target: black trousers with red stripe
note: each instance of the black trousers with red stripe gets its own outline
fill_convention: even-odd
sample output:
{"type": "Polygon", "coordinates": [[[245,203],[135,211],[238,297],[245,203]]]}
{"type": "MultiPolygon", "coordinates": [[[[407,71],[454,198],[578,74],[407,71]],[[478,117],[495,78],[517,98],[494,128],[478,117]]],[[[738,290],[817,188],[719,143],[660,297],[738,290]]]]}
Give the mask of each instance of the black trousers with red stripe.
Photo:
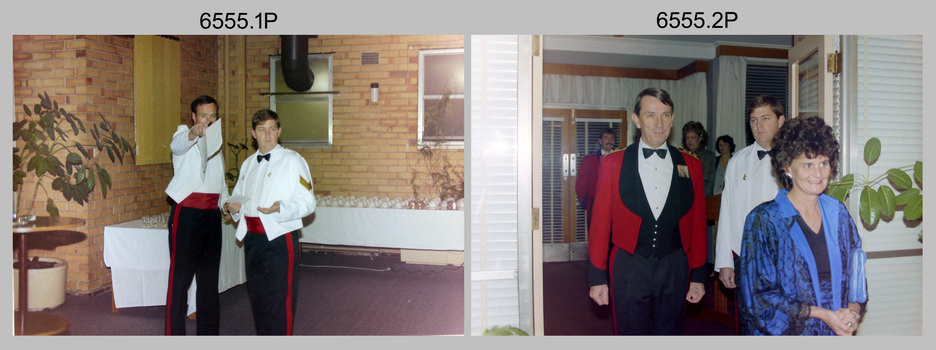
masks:
{"type": "Polygon", "coordinates": [[[258,335],[292,335],[293,321],[297,303],[297,291],[298,263],[301,251],[298,239],[299,231],[293,231],[269,241],[266,234],[247,233],[244,239],[245,261],[248,294],[252,310],[255,328],[258,335]]]}
{"type": "Polygon", "coordinates": [[[169,219],[169,238],[170,260],[169,283],[167,298],[166,335],[186,335],[185,322],[188,305],[188,291],[194,275],[196,281],[197,335],[219,335],[220,308],[218,287],[222,240],[222,218],[218,209],[197,209],[173,203],[169,219]]]}
{"type": "Polygon", "coordinates": [[[613,263],[611,274],[611,302],[614,314],[617,335],[681,335],[683,330],[683,319],[689,280],[688,260],[684,251],[679,249],[663,257],[644,257],[637,254],[631,254],[614,246],[612,255],[613,263]]]}

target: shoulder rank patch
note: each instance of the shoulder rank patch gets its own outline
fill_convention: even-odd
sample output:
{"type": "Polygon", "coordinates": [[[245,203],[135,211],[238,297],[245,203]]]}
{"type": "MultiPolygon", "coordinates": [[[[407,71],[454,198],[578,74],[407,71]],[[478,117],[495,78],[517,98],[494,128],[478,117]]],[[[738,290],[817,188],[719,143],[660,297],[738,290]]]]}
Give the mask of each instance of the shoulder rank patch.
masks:
{"type": "Polygon", "coordinates": [[[679,151],[683,153],[693,157],[694,158],[698,160],[700,158],[691,152],[683,148],[678,148],[679,151]]]}
{"type": "Polygon", "coordinates": [[[306,180],[301,176],[299,176],[299,181],[302,186],[308,190],[312,191],[312,187],[310,182],[306,180]]]}
{"type": "Polygon", "coordinates": [[[609,151],[607,155],[609,155],[613,153],[619,152],[624,150],[624,148],[620,148],[616,149],[612,149],[611,151],[609,151]]]}

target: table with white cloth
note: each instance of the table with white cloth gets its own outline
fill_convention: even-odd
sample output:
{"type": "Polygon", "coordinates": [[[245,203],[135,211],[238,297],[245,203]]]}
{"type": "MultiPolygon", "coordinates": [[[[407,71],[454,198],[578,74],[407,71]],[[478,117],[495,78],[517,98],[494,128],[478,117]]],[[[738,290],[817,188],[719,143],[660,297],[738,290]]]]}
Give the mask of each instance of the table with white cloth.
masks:
{"type": "Polygon", "coordinates": [[[315,209],[311,222],[301,229],[300,242],[318,244],[427,250],[464,250],[464,210],[427,210],[341,207],[319,207],[315,209]]]}
{"type": "MultiPolygon", "coordinates": [[[[170,260],[167,228],[147,228],[142,219],[104,227],[104,249],[103,254],[105,265],[111,269],[114,307],[118,308],[165,305],[167,295],[170,260]]],[[[222,224],[222,246],[219,277],[219,293],[247,281],[244,266],[244,254],[242,246],[235,238],[235,226],[222,224]]],[[[196,312],[195,297],[196,284],[194,278],[188,293],[188,315],[196,312]]]]}

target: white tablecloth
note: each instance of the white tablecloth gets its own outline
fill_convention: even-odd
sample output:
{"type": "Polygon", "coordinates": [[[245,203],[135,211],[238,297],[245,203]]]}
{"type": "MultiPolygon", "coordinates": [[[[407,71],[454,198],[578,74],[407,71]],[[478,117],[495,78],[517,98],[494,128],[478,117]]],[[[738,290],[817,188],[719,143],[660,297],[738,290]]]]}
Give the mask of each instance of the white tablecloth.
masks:
{"type": "Polygon", "coordinates": [[[456,210],[426,210],[330,207],[316,207],[312,222],[301,229],[300,242],[318,244],[432,250],[464,250],[464,211],[456,210]]]}
{"type": "MultiPolygon", "coordinates": [[[[169,266],[168,230],[164,228],[144,228],[142,219],[104,227],[104,264],[111,268],[114,300],[116,308],[165,305],[167,293],[169,266]]],[[[222,225],[222,249],[219,276],[219,293],[246,281],[243,250],[235,238],[235,227],[230,225],[222,225]]],[[[188,314],[195,312],[195,293],[196,285],[193,279],[188,295],[189,305],[188,314]]]]}

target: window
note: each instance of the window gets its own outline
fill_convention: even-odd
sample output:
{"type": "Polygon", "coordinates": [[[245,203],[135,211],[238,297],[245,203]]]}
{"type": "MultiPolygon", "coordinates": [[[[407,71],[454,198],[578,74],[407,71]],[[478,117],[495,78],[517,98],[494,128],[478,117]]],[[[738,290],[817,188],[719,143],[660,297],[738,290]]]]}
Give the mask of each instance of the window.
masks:
{"type": "MultiPolygon", "coordinates": [[[[763,95],[769,95],[778,98],[784,107],[785,115],[789,107],[787,102],[788,90],[788,68],[785,61],[780,65],[765,65],[748,63],[746,69],[745,104],[756,96],[763,95]]],[[[748,115],[743,119],[746,136],[746,144],[749,145],[755,142],[754,137],[750,129],[749,124],[748,115]]],[[[739,145],[738,149],[743,148],[736,140],[739,145]]],[[[787,119],[791,116],[785,116],[787,119]]]]}
{"type": "Polygon", "coordinates": [[[460,148],[464,146],[464,48],[456,49],[426,50],[419,51],[419,61],[418,96],[420,103],[418,109],[419,122],[418,131],[418,140],[420,145],[436,143],[442,143],[460,148]]]}
{"type": "Polygon", "coordinates": [[[332,143],[333,84],[332,79],[332,54],[309,54],[309,67],[314,76],[312,88],[304,92],[297,92],[288,87],[284,80],[279,56],[271,56],[270,61],[270,106],[279,116],[282,124],[288,126],[281,131],[280,142],[285,146],[295,148],[319,148],[330,147],[332,143]]]}

